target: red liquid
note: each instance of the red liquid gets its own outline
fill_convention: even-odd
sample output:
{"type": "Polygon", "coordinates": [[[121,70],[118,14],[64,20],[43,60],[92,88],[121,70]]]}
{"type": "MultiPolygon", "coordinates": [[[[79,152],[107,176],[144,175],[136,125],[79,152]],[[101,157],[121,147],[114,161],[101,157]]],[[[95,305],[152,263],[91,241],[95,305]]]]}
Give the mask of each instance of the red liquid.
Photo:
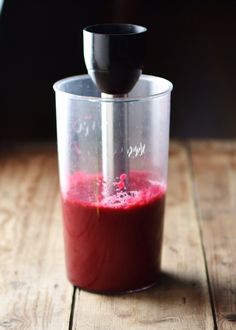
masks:
{"type": "Polygon", "coordinates": [[[120,192],[117,196],[102,198],[101,191],[103,183],[96,184],[95,176],[88,176],[81,173],[76,173],[70,179],[70,188],[63,198],[64,230],[67,271],[70,282],[77,286],[91,291],[112,292],[140,289],[155,283],[160,268],[165,192],[165,188],[156,182],[149,182],[145,173],[134,173],[129,176],[129,194],[120,192]]]}

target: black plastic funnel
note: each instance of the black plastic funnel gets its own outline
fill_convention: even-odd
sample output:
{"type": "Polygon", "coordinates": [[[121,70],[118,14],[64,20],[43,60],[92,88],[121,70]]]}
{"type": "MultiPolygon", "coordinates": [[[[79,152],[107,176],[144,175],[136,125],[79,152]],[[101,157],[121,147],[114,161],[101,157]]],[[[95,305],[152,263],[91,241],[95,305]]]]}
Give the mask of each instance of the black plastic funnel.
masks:
{"type": "Polygon", "coordinates": [[[103,93],[115,95],[123,95],[128,93],[134,86],[142,72],[144,57],[144,50],[145,36],[147,29],[141,26],[129,24],[104,24],[100,25],[94,25],[86,27],[83,32],[84,38],[84,58],[89,75],[100,91],[103,93]]]}

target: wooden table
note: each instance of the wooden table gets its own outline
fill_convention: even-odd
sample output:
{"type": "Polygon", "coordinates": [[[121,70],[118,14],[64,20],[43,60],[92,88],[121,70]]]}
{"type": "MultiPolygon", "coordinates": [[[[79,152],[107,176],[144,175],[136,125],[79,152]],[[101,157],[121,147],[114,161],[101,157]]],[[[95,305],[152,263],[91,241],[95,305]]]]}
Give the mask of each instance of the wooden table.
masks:
{"type": "Polygon", "coordinates": [[[60,203],[59,198],[57,165],[55,145],[49,144],[32,144],[1,148],[0,159],[0,329],[87,329],[118,330],[131,329],[139,330],[160,329],[176,330],[195,329],[236,329],[236,141],[210,141],[193,142],[171,142],[169,172],[169,185],[166,209],[162,273],[159,284],[154,288],[145,292],[130,295],[110,296],[91,294],[72,287],[67,281],[65,276],[60,203]]]}

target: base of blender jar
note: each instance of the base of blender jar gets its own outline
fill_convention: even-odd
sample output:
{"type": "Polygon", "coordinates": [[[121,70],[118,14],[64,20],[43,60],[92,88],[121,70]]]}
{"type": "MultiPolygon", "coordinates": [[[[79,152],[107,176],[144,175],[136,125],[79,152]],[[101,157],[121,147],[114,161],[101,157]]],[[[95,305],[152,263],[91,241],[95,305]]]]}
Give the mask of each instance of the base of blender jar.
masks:
{"type": "Polygon", "coordinates": [[[141,287],[130,289],[113,291],[111,290],[95,290],[82,287],[71,282],[70,283],[75,287],[86,292],[93,293],[93,294],[110,295],[119,295],[136,293],[148,290],[154,287],[158,284],[158,280],[160,275],[159,273],[157,276],[157,279],[153,282],[151,282],[151,283],[141,287]]]}

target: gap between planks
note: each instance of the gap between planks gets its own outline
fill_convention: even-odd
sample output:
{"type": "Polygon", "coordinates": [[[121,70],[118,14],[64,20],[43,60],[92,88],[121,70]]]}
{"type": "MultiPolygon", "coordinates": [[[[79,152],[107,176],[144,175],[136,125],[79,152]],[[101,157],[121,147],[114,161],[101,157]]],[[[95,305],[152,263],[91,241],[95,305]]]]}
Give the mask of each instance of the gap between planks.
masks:
{"type": "Polygon", "coordinates": [[[73,287],[73,292],[72,296],[71,309],[69,319],[69,328],[67,329],[71,330],[73,329],[74,313],[76,298],[76,290],[80,291],[79,290],[79,288],[73,287]]]}
{"type": "Polygon", "coordinates": [[[186,148],[188,156],[189,165],[192,185],[192,194],[195,207],[196,216],[199,232],[199,234],[201,242],[201,246],[203,255],[206,274],[207,282],[208,286],[209,298],[211,304],[211,308],[214,325],[214,330],[218,330],[216,319],[216,315],[214,305],[212,287],[210,282],[208,266],[207,262],[206,253],[204,245],[203,238],[202,230],[200,222],[200,214],[197,196],[196,192],[195,181],[193,166],[192,157],[192,153],[189,142],[185,142],[184,144],[186,148]]]}

